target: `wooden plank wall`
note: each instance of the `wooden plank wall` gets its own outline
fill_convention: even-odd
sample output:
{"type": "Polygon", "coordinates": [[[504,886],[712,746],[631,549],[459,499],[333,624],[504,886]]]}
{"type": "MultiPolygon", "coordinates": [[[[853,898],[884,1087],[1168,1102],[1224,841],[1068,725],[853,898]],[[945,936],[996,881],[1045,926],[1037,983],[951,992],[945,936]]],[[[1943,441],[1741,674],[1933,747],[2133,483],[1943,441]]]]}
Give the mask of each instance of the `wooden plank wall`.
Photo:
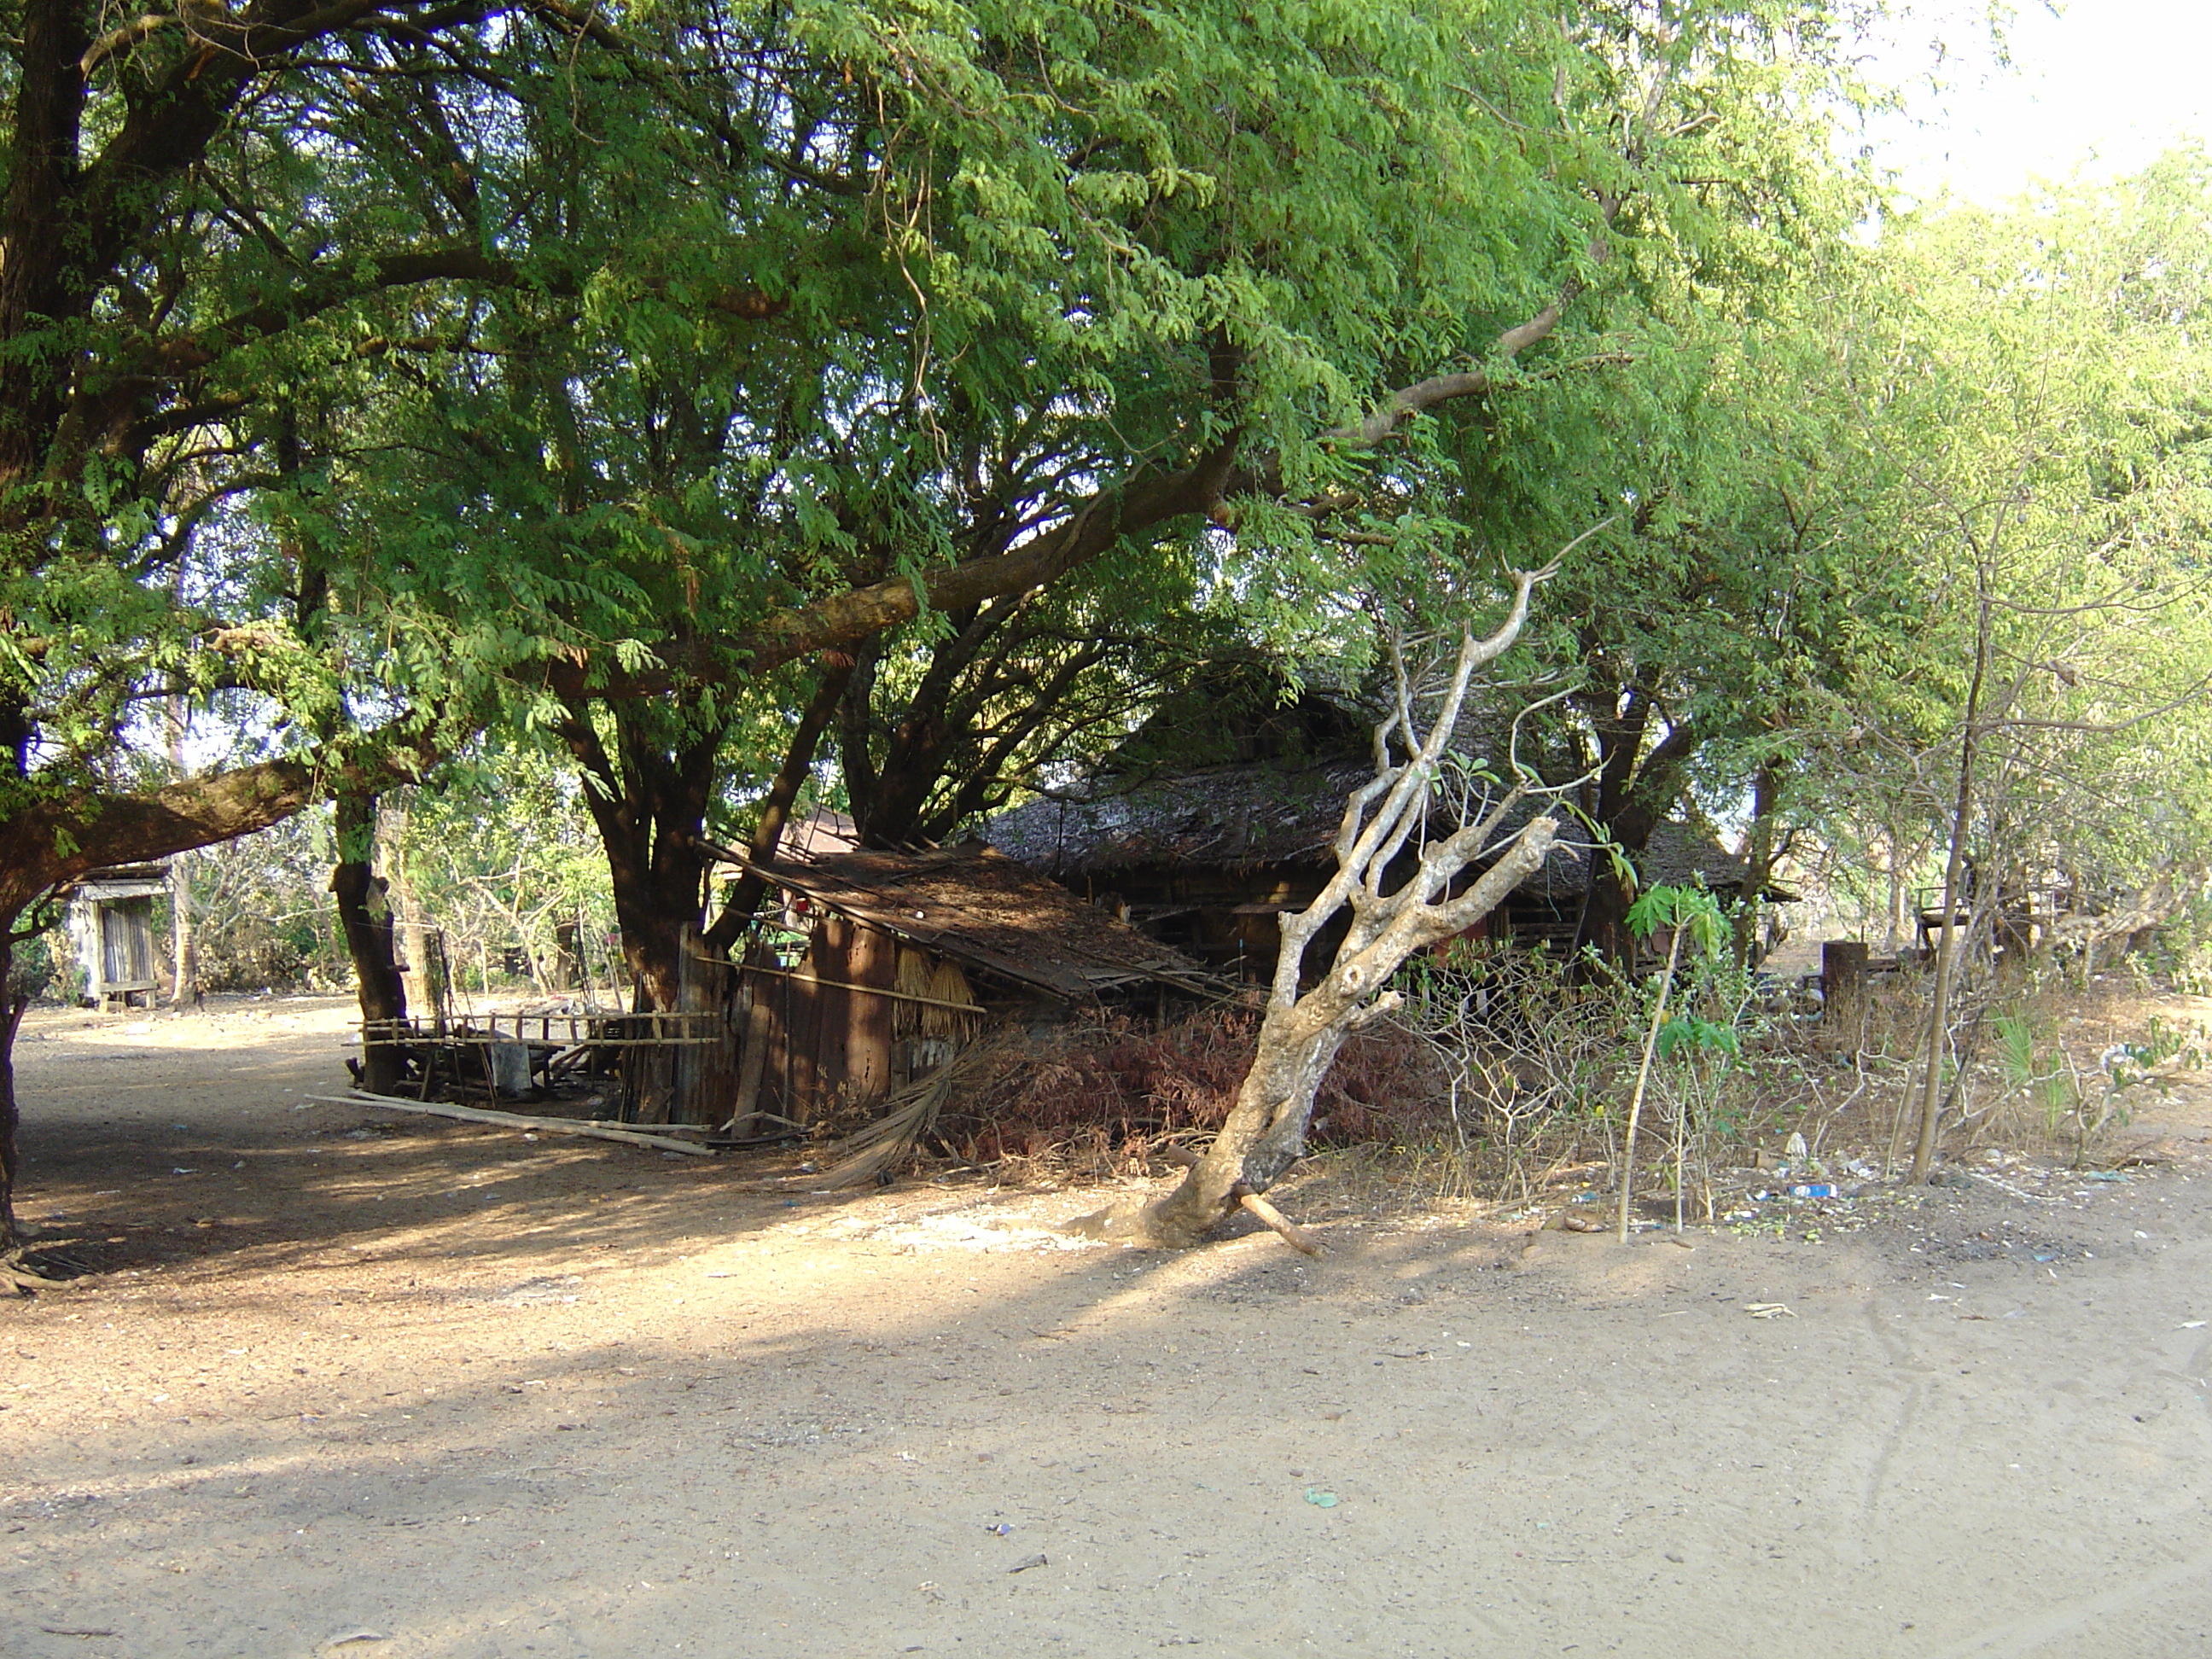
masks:
{"type": "Polygon", "coordinates": [[[889,933],[832,915],[817,925],[801,966],[791,975],[754,975],[754,994],[769,998],[770,1012],[761,1100],[763,1108],[797,1123],[810,1124],[880,1097],[891,1087],[894,1000],[850,987],[889,990],[896,985],[897,942],[889,933]]]}

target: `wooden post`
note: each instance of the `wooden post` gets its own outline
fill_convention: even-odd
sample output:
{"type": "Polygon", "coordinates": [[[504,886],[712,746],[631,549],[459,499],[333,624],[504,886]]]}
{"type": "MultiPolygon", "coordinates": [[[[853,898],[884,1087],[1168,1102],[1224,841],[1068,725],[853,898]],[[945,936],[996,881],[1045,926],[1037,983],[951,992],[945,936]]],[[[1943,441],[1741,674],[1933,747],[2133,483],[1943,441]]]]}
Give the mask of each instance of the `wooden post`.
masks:
{"type": "MultiPolygon", "coordinates": [[[[750,1137],[757,1124],[763,1084],[767,1069],[771,1029],[772,997],[781,994],[783,981],[764,975],[752,974],[739,975],[749,1004],[739,1059],[738,1083],[727,1132],[738,1139],[750,1137]]],[[[747,966],[774,967],[774,953],[765,945],[757,945],[747,953],[747,966]]]]}
{"type": "Polygon", "coordinates": [[[842,978],[842,920],[832,917],[819,921],[810,941],[807,955],[794,976],[786,981],[791,992],[790,1016],[786,1024],[787,1066],[786,1103],[780,1109],[783,1115],[802,1124],[812,1124],[823,1116],[841,1079],[825,1063],[823,1031],[834,1029],[842,1012],[835,1000],[843,994],[816,982],[822,978],[842,978]]]}
{"type": "Polygon", "coordinates": [[[1865,1011],[1867,975],[1869,949],[1865,942],[1853,940],[1830,940],[1823,944],[1821,980],[1824,1004],[1823,1024],[1833,1041],[1854,1053],[1858,1051],[1865,1011]]]}
{"type": "Polygon", "coordinates": [[[711,1124],[725,1122],[733,1109],[738,1086],[736,1043],[731,985],[733,972],[726,963],[708,955],[699,929],[687,924],[679,940],[678,1012],[687,1018],[668,1022],[669,1034],[682,1040],[670,1065],[669,1123],[711,1124]]]}
{"type": "Polygon", "coordinates": [[[883,929],[854,923],[846,957],[849,987],[845,995],[846,1015],[842,1032],[847,1103],[858,1105],[888,1093],[890,1086],[896,1004],[888,997],[866,994],[862,987],[889,990],[896,984],[897,940],[883,929]]]}

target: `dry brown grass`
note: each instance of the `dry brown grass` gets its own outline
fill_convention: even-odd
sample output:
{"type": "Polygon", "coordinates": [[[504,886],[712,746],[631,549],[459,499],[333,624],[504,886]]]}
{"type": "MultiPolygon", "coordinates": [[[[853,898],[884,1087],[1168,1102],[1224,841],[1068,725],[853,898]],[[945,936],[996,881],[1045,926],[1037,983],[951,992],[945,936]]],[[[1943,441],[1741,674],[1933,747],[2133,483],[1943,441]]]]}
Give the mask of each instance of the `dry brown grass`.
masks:
{"type": "MultiPolygon", "coordinates": [[[[963,1164],[990,1165],[1012,1182],[1054,1183],[1141,1172],[1159,1145],[1204,1139],[1219,1127],[1232,1105],[1254,1052],[1258,1019],[1249,1010],[1211,1009],[1163,1026],[1109,1014],[1080,1019],[1024,1045],[1006,1064],[947,1111],[937,1131],[945,1152],[963,1164]]],[[[1348,1041],[1317,1102],[1312,1139],[1317,1146],[1340,1146],[1389,1139],[1448,1115],[1440,1069],[1428,1050],[1375,1029],[1348,1041]]]]}
{"type": "MultiPolygon", "coordinates": [[[[1314,1155],[1291,1185],[1302,1205],[1325,1214],[1466,1203],[1546,1206],[1613,1186],[1620,1115],[1639,1053],[1640,1017],[1630,994],[1564,990],[1556,977],[1517,987],[1517,1004],[1491,1003],[1457,1079],[1439,1050],[1402,1024],[1382,1023],[1349,1042],[1316,1105],[1314,1155]]],[[[1111,1015],[1086,1018],[1007,1049],[1002,1060],[947,1104],[927,1148],[951,1164],[988,1167],[1010,1184],[1050,1187],[1163,1170],[1155,1152],[1163,1144],[1203,1144],[1227,1115],[1252,1054],[1258,1018],[1249,1010],[1216,1008],[1164,1026],[1111,1015]]],[[[1854,1034],[1776,1011],[1745,1024],[1741,1057],[1695,1073],[1662,1066],[1637,1157],[1647,1201],[1665,1201],[1677,1115],[1686,1108],[1686,1208],[1701,1219],[1714,1213],[1802,1135],[1811,1179],[1888,1174],[1911,1144],[1907,1092],[1924,1015],[1924,981],[1911,975],[1877,983],[1854,1034]]],[[[2014,988],[1977,986],[1958,1046],[1965,1071],[1948,1096],[1942,1152],[1954,1160],[1994,1146],[2045,1162],[2093,1162],[2126,1125],[2130,1095],[2112,1091],[2099,1058],[2118,1042],[2172,1046],[2172,1020],[2158,1024],[2155,1000],[2126,982],[2073,990],[2055,981],[2014,988]],[[2024,1022],[2039,1034],[2035,1073],[2008,1069],[1997,1036],[2003,1021],[2024,1022]],[[2054,1109],[2046,1079],[2061,1072],[2070,1082],[2064,1109],[2054,1109]]]]}

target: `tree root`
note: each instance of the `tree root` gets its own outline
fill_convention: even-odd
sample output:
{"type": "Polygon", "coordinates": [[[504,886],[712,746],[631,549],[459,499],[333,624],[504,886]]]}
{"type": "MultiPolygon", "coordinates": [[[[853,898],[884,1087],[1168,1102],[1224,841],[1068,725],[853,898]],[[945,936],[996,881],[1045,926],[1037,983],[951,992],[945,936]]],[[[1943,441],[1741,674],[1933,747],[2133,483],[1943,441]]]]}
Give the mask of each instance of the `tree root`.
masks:
{"type": "Polygon", "coordinates": [[[1240,1206],[1275,1232],[1294,1249],[1309,1256],[1317,1258],[1323,1255],[1323,1248],[1317,1240],[1294,1224],[1262,1195],[1241,1188],[1236,1194],[1240,1206]]]}
{"type": "Polygon", "coordinates": [[[25,1251],[20,1247],[0,1253],[0,1285],[13,1289],[20,1297],[33,1298],[40,1289],[52,1287],[66,1282],[66,1279],[43,1273],[25,1259],[25,1251]]]}
{"type": "MultiPolygon", "coordinates": [[[[1209,1224],[1195,1228],[1164,1219],[1162,1198],[1139,1206],[1112,1207],[1080,1217],[1066,1224],[1067,1230],[1086,1237],[1125,1242],[1151,1248],[1188,1249],[1204,1243],[1236,1207],[1244,1209],[1303,1255],[1318,1258],[1325,1252],[1320,1242],[1287,1218],[1265,1197],[1241,1181],[1230,1191],[1231,1200],[1209,1224]]],[[[1180,1146],[1159,1146],[1152,1153],[1163,1161],[1187,1170],[1201,1161],[1199,1155],[1180,1146]]]]}

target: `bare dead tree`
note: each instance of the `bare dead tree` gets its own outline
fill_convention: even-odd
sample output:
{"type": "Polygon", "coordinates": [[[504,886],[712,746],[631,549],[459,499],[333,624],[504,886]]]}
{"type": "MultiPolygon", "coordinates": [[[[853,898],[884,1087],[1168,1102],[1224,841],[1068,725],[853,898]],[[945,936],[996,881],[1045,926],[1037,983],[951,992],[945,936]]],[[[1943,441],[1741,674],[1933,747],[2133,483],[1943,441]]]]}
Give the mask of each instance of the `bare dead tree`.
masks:
{"type": "Polygon", "coordinates": [[[1349,797],[1333,847],[1339,868],[1311,904],[1281,919],[1283,942],[1251,1066],[1219,1134],[1172,1192],[1138,1209],[1088,1218],[1097,1231],[1178,1248],[1197,1243],[1242,1204],[1303,1249],[1313,1247],[1261,1196],[1305,1153],[1305,1136],[1317,1091],[1346,1036],[1401,1006],[1389,981],[1413,952],[1472,927],[1541,865],[1555,838],[1556,820],[1540,813],[1509,833],[1508,827],[1531,789],[1522,781],[1445,838],[1424,843],[1428,812],[1472,678],[1512,645],[1523,628],[1533,589],[1558,571],[1560,557],[1537,571],[1515,573],[1516,592],[1509,617],[1487,639],[1464,633],[1437,711],[1424,731],[1401,661],[1394,713],[1374,731],[1375,776],[1349,797]],[[1352,921],[1327,972],[1303,991],[1308,951],[1329,924],[1348,908],[1352,921]],[[1383,890],[1399,857],[1410,845],[1417,849],[1416,865],[1398,886],[1383,890]],[[1468,866],[1495,854],[1494,862],[1455,897],[1450,890],[1468,866]],[[1411,758],[1392,761],[1394,737],[1411,758]]]}

